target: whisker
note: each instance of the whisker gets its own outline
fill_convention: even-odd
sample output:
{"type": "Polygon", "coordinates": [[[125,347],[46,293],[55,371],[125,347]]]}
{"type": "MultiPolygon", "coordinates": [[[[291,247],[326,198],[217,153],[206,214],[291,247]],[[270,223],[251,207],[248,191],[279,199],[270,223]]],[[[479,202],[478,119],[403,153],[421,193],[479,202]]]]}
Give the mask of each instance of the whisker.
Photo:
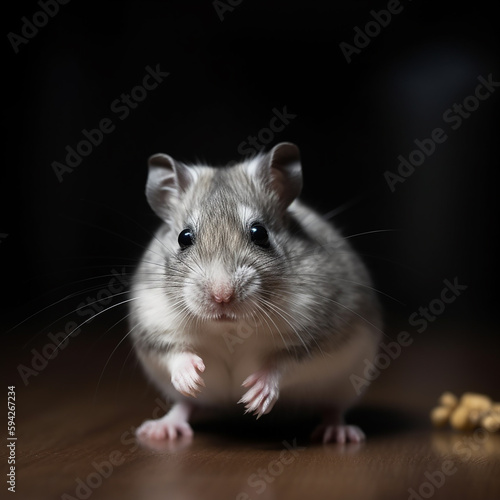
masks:
{"type": "MultiPolygon", "coordinates": [[[[126,335],[122,337],[122,338],[114,348],[110,355],[109,355],[107,360],[101,372],[96,388],[94,395],[94,402],[96,399],[98,390],[102,380],[105,371],[113,355],[117,350],[119,347],[125,340],[133,331],[133,330],[139,326],[139,324],[137,324],[137,325],[128,331],[126,335]]],[[[116,322],[114,326],[120,322],[116,322]]]]}
{"type": "Polygon", "coordinates": [[[348,201],[342,205],[322,215],[322,217],[326,220],[332,219],[334,217],[357,204],[365,198],[365,195],[358,195],[358,196],[348,201]]]}
{"type": "MultiPolygon", "coordinates": [[[[48,329],[55,324],[67,317],[75,313],[77,314],[83,307],[78,307],[72,310],[65,314],[60,316],[53,321],[49,324],[45,326],[43,330],[40,331],[31,337],[25,345],[24,343],[23,349],[27,347],[29,344],[31,342],[44,332],[43,331],[48,329]]],[[[98,299],[91,302],[87,302],[83,305],[88,306],[94,305],[99,303],[104,299],[98,299]]],[[[107,298],[112,298],[129,293],[127,290],[123,292],[118,292],[113,294],[107,298]]],[[[94,287],[86,289],[82,293],[87,293],[90,291],[98,290],[97,291],[104,289],[101,287],[94,287]]],[[[34,317],[37,313],[36,313],[30,317],[34,317]]],[[[52,306],[48,306],[44,309],[46,309],[52,306]]],[[[89,319],[91,319],[96,315],[94,315],[89,319]]],[[[66,299],[61,299],[59,302],[66,299]]]]}
{"type": "Polygon", "coordinates": [[[393,229],[381,229],[379,230],[375,230],[367,231],[355,234],[354,235],[344,236],[344,239],[350,239],[356,237],[372,234],[375,234],[389,232],[395,232],[399,230],[393,229]]]}
{"type": "MultiPolygon", "coordinates": [[[[11,332],[29,320],[45,311],[50,308],[55,306],[60,303],[88,292],[94,290],[99,290],[105,288],[105,287],[97,285],[93,287],[89,287],[79,291],[71,293],[56,301],[38,310],[34,313],[30,315],[23,320],[12,327],[5,333],[9,333],[11,332]]],[[[114,276],[114,274],[105,274],[107,275],[102,275],[76,280],[68,284],[63,285],[50,291],[52,292],[56,291],[69,285],[74,285],[88,281],[114,276]]]]}
{"type": "MultiPolygon", "coordinates": [[[[132,301],[137,300],[137,296],[133,298],[127,299],[123,301],[113,305],[97,313],[80,324],[75,328],[75,330],[80,328],[88,322],[92,320],[103,313],[108,311],[123,304],[128,303],[132,301]]],[[[72,332],[70,334],[66,335],[63,339],[56,347],[56,349],[59,349],[61,345],[62,344],[70,337],[72,332]]]]}

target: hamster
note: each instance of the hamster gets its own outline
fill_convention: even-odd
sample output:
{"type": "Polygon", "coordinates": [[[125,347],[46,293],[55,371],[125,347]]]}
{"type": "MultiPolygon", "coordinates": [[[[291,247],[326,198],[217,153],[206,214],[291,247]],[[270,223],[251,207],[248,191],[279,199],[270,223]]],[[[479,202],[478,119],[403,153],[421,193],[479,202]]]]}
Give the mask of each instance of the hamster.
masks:
{"type": "Polygon", "coordinates": [[[260,417],[276,409],[316,412],[324,419],[311,436],[324,442],[361,442],[365,437],[361,429],[344,423],[343,414],[359,398],[349,376],[362,371],[365,361],[375,358],[381,332],[380,308],[365,266],[349,244],[331,224],[298,199],[303,181],[299,149],[292,143],[280,143],[270,151],[228,167],[188,166],[162,153],[150,157],[146,194],[150,206],[163,222],[145,252],[134,273],[130,300],[131,333],[137,356],[148,376],[173,404],[169,412],[161,418],[144,422],[137,430],[137,437],[152,440],[170,440],[194,434],[188,421],[194,409],[214,409],[222,413],[234,409],[260,417]]]}

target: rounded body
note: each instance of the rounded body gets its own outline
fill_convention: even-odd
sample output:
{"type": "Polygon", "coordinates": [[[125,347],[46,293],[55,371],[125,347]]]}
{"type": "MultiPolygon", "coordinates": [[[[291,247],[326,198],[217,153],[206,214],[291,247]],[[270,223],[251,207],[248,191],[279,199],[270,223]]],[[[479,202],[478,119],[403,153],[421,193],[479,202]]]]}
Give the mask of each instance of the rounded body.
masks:
{"type": "Polygon", "coordinates": [[[381,331],[378,303],[365,267],[350,245],[330,223],[297,199],[297,176],[292,149],[269,157],[260,157],[223,170],[205,166],[187,167],[176,164],[169,157],[150,174],[149,201],[164,220],[143,256],[134,276],[131,300],[131,331],[137,353],[147,374],[172,401],[185,402],[189,405],[231,411],[241,402],[258,415],[269,412],[274,405],[319,411],[335,409],[342,413],[359,395],[350,375],[362,373],[365,361],[375,357],[381,331]]]}

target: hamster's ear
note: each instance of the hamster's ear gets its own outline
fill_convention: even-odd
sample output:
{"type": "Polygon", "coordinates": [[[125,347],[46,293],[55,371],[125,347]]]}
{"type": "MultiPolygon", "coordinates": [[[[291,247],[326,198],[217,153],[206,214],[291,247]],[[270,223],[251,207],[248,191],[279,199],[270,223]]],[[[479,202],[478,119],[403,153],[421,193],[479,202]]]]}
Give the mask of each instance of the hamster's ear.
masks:
{"type": "Polygon", "coordinates": [[[175,161],[174,159],[167,155],[159,153],[152,156],[148,159],[149,172],[146,187],[146,196],[149,204],[156,214],[164,221],[168,223],[171,216],[171,208],[181,193],[185,191],[192,183],[194,179],[188,167],[175,161]]]}
{"type": "Polygon", "coordinates": [[[270,187],[277,193],[283,208],[287,208],[299,195],[302,189],[302,169],[300,159],[300,153],[298,147],[291,143],[280,143],[273,148],[267,155],[265,163],[267,163],[267,175],[270,176],[270,187]]]}

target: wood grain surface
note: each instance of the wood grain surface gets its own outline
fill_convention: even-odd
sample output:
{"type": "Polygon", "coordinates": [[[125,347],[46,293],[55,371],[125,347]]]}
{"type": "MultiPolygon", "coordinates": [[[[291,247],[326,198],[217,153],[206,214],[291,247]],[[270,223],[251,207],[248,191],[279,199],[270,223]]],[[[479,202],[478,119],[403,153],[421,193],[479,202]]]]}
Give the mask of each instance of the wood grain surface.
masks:
{"type": "Polygon", "coordinates": [[[428,413],[443,390],[487,392],[498,400],[498,347],[488,335],[472,349],[466,332],[453,331],[436,339],[430,336],[419,338],[381,373],[357,408],[350,413],[349,419],[365,429],[369,439],[361,445],[321,445],[309,442],[312,420],[281,421],[269,415],[256,422],[251,418],[206,420],[194,424],[195,435],[192,440],[162,443],[137,444],[133,431],[145,419],[164,414],[165,403],[147,382],[125,343],[113,353],[117,339],[108,339],[103,331],[99,340],[77,338],[24,384],[19,381],[19,364],[28,366],[33,357],[29,347],[20,348],[7,368],[7,384],[16,384],[16,494],[12,495],[3,487],[2,498],[41,499],[235,499],[428,499],[500,499],[500,433],[494,435],[483,432],[461,434],[448,429],[434,430],[429,423],[428,413]]]}

